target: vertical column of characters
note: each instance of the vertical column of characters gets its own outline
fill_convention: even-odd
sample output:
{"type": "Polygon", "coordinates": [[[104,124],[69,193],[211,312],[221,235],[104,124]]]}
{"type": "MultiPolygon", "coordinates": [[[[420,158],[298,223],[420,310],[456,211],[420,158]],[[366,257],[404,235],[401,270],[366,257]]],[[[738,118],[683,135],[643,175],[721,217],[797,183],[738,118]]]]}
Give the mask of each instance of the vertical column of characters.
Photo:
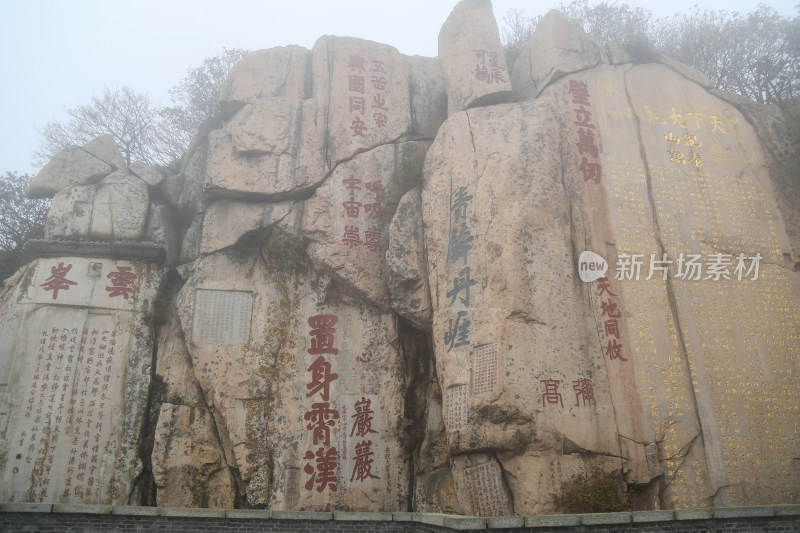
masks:
{"type": "MultiPolygon", "coordinates": [[[[599,150],[595,135],[596,126],[592,123],[592,115],[591,96],[586,82],[582,80],[569,80],[568,94],[572,96],[574,118],[573,124],[576,129],[578,140],[576,144],[581,158],[580,169],[584,182],[590,182],[596,185],[600,185],[602,181],[602,169],[599,158],[599,150]]],[[[621,340],[621,329],[622,314],[618,302],[614,299],[617,295],[611,291],[609,278],[605,277],[599,279],[598,297],[601,301],[600,306],[600,316],[603,323],[603,335],[604,339],[603,352],[612,360],[628,361],[623,354],[623,344],[621,340]],[[604,292],[608,298],[602,301],[604,292]]],[[[603,191],[599,189],[593,189],[587,201],[591,205],[600,201],[597,197],[603,191]]]]}
{"type": "Polygon", "coordinates": [[[380,449],[380,433],[373,428],[376,414],[372,406],[373,398],[362,397],[355,401],[353,407],[352,424],[349,434],[353,448],[350,452],[353,458],[354,465],[349,479],[350,483],[364,483],[374,479],[382,479],[372,471],[375,453],[373,448],[380,449]]]}
{"type": "MultiPolygon", "coordinates": [[[[350,128],[353,132],[352,136],[365,138],[368,131],[367,114],[371,113],[372,125],[377,129],[385,128],[389,119],[389,111],[386,98],[386,88],[389,81],[384,60],[373,60],[368,70],[366,58],[356,55],[351,55],[348,64],[349,111],[353,119],[350,128]],[[368,96],[372,97],[368,107],[368,96]]],[[[379,253],[382,239],[383,223],[381,197],[384,191],[384,187],[380,180],[363,183],[368,191],[374,195],[374,201],[370,198],[367,204],[356,201],[356,191],[361,190],[362,180],[355,177],[349,177],[343,181],[349,192],[349,198],[343,204],[347,218],[359,220],[362,207],[366,217],[366,224],[354,222],[345,226],[342,242],[351,249],[362,245],[374,253],[379,253]],[[362,242],[361,229],[364,229],[362,242]]]]}
{"type": "Polygon", "coordinates": [[[470,288],[476,283],[471,278],[471,270],[468,259],[471,243],[474,239],[467,221],[467,211],[474,196],[467,194],[466,186],[461,186],[452,194],[451,209],[451,218],[452,222],[448,245],[447,260],[453,268],[462,267],[458,275],[452,279],[452,288],[447,292],[448,304],[448,309],[456,308],[455,319],[449,318],[448,327],[444,334],[444,343],[448,352],[457,347],[470,345],[470,288]]]}
{"type": "Polygon", "coordinates": [[[28,495],[28,501],[39,501],[42,476],[44,472],[44,465],[50,428],[48,405],[45,400],[51,384],[51,373],[58,350],[60,329],[54,325],[50,330],[47,347],[43,354],[40,350],[42,359],[38,361],[30,392],[33,402],[29,404],[32,408],[32,423],[25,450],[25,460],[31,469],[31,483],[28,495]]]}
{"type": "Polygon", "coordinates": [[[49,355],[44,369],[52,382],[48,385],[46,402],[47,406],[42,415],[42,425],[47,428],[47,443],[43,438],[42,443],[41,455],[37,460],[32,476],[31,500],[43,501],[49,497],[48,493],[51,488],[51,473],[62,434],[64,419],[63,411],[69,385],[72,377],[70,360],[79,348],[79,328],[59,328],[59,332],[55,351],[49,355]]]}
{"type": "Polygon", "coordinates": [[[308,322],[310,327],[311,347],[307,350],[310,355],[317,357],[306,370],[310,373],[310,382],[305,385],[308,390],[306,397],[311,398],[319,394],[320,401],[311,404],[311,409],[305,413],[304,418],[308,423],[306,427],[311,434],[312,445],[318,449],[305,451],[304,459],[308,461],[304,467],[304,472],[310,476],[304,486],[307,491],[315,490],[320,493],[327,489],[333,492],[338,490],[337,476],[338,462],[338,449],[331,445],[331,431],[339,417],[339,412],[331,407],[330,401],[331,393],[331,385],[339,376],[332,371],[332,365],[325,356],[338,356],[338,350],[335,346],[335,326],[339,317],[331,314],[323,314],[309,317],[308,322]]]}

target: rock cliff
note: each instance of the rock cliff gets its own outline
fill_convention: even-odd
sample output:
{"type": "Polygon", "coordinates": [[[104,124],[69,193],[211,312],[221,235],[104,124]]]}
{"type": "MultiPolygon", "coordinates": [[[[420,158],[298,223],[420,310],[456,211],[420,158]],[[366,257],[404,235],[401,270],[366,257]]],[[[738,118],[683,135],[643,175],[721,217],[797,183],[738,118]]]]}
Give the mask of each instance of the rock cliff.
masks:
{"type": "Polygon", "coordinates": [[[800,234],[796,179],[800,147],[787,141],[782,113],[712,89],[702,74],[662,57],[641,63],[617,45],[597,43],[554,12],[546,15],[509,74],[489,0],[463,0],[441,27],[438,58],[406,57],[390,46],[353,38],[322,36],[311,50],[295,46],[251,52],[234,68],[220,95],[221,122],[198,133],[178,172],[124,162],[107,137],[58,153],[31,183],[29,194],[53,198],[45,240],[34,243],[39,257],[8,280],[0,297],[0,479],[0,500],[204,507],[371,511],[417,510],[485,516],[554,513],[556,496],[572,477],[598,469],[617,475],[638,509],[797,503],[800,491],[797,367],[800,362],[800,280],[796,268],[800,234]]]}

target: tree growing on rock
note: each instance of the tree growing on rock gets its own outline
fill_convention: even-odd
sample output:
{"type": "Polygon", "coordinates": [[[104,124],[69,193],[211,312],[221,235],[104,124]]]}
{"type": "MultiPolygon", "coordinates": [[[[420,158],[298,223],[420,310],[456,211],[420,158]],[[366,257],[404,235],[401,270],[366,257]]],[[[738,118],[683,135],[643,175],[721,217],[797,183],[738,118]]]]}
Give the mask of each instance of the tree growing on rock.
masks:
{"type": "Polygon", "coordinates": [[[210,120],[220,111],[217,99],[220,89],[230,70],[247,51],[236,48],[207,59],[199,67],[190,69],[186,77],[169,91],[173,105],[165,107],[153,106],[146,94],[138,92],[131,87],[105,88],[101,95],[93,95],[87,103],[66,110],[68,117],[65,121],[51,121],[40,132],[39,148],[34,153],[33,161],[36,166],[42,166],[57,152],[68,146],[82,145],[103,134],[111,134],[127,163],[139,161],[152,165],[168,165],[182,156],[200,125],[206,120],[210,120]]]}
{"type": "Polygon", "coordinates": [[[4,280],[13,274],[25,261],[26,248],[29,240],[44,237],[45,222],[50,204],[50,200],[32,199],[26,197],[25,190],[30,179],[27,174],[20,175],[16,172],[7,171],[0,181],[0,280],[4,280]]]}
{"type": "Polygon", "coordinates": [[[39,148],[34,154],[34,162],[38,167],[44,164],[56,153],[67,146],[82,145],[103,134],[111,134],[125,159],[127,164],[137,160],[152,164],[159,163],[163,161],[154,143],[154,131],[156,116],[147,95],[137,92],[129,87],[113,88],[105,87],[101,96],[93,95],[87,104],[77,106],[66,110],[69,119],[64,122],[53,121],[47,124],[40,132],[39,148]]]}
{"type": "MultiPolygon", "coordinates": [[[[656,20],[648,9],[609,2],[603,2],[590,6],[588,0],[574,0],[568,4],[559,6],[559,10],[572,22],[602,42],[615,41],[626,46],[634,57],[646,57],[656,52],[680,61],[706,74],[717,88],[731,91],[763,104],[774,104],[787,107],[800,102],[800,16],[791,18],[780,15],[774,9],[761,5],[755,11],[745,14],[734,12],[696,8],[690,13],[656,20]]],[[[510,71],[519,53],[535,29],[540,17],[529,18],[518,12],[512,12],[504,20],[506,26],[503,32],[505,53],[510,71]]]]}

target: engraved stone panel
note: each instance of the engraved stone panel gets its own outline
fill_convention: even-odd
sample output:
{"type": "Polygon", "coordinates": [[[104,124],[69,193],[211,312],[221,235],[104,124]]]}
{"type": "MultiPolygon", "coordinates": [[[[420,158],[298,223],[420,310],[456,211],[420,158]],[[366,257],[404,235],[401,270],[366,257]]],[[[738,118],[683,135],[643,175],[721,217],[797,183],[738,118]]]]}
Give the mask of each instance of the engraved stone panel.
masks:
{"type": "Polygon", "coordinates": [[[478,465],[465,470],[465,476],[471,511],[474,516],[503,516],[507,514],[504,503],[502,481],[500,477],[499,467],[493,462],[478,465]]]}
{"type": "Polygon", "coordinates": [[[20,408],[13,412],[8,430],[9,467],[13,475],[8,478],[10,498],[26,501],[66,501],[78,503],[92,503],[106,501],[111,481],[107,471],[113,469],[115,454],[119,444],[113,430],[123,404],[118,391],[124,388],[126,359],[129,335],[125,324],[121,324],[118,316],[48,306],[39,308],[32,317],[28,331],[31,346],[36,346],[37,355],[17,379],[18,385],[24,392],[20,408]],[[32,336],[39,337],[34,344],[32,336]]]}
{"type": "Polygon", "coordinates": [[[472,392],[474,396],[485,394],[489,394],[493,392],[497,383],[498,377],[498,343],[492,343],[475,347],[474,351],[473,366],[473,387],[472,392]]]}
{"type": "Polygon", "coordinates": [[[445,397],[446,406],[445,411],[445,422],[447,431],[451,431],[460,430],[466,428],[468,419],[468,385],[459,385],[447,389],[445,397]]]}
{"type": "Polygon", "coordinates": [[[196,341],[220,344],[246,344],[249,338],[252,304],[252,296],[249,292],[239,291],[204,290],[199,288],[196,292],[196,298],[193,329],[193,336],[196,341]]]}

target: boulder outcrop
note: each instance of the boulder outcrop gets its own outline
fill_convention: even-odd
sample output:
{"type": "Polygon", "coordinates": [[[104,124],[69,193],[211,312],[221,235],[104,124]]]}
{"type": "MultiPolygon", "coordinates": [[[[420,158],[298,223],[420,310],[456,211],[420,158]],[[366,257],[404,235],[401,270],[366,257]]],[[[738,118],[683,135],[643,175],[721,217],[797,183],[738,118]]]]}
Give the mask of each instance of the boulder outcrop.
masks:
{"type": "Polygon", "coordinates": [[[509,75],[489,1],[463,0],[443,24],[438,59],[405,56],[389,46],[354,38],[322,36],[311,50],[296,46],[252,52],[233,69],[220,95],[222,117],[198,133],[178,173],[124,161],[106,137],[58,154],[31,183],[30,195],[54,197],[38,258],[7,281],[0,296],[0,500],[320,511],[418,511],[490,516],[556,513],[556,497],[570,480],[598,469],[616,476],[638,509],[795,503],[800,489],[797,438],[800,276],[796,272],[800,214],[796,179],[800,150],[789,138],[783,113],[713,89],[700,73],[666,58],[644,58],[616,44],[600,44],[554,12],[545,16],[509,75]]]}

